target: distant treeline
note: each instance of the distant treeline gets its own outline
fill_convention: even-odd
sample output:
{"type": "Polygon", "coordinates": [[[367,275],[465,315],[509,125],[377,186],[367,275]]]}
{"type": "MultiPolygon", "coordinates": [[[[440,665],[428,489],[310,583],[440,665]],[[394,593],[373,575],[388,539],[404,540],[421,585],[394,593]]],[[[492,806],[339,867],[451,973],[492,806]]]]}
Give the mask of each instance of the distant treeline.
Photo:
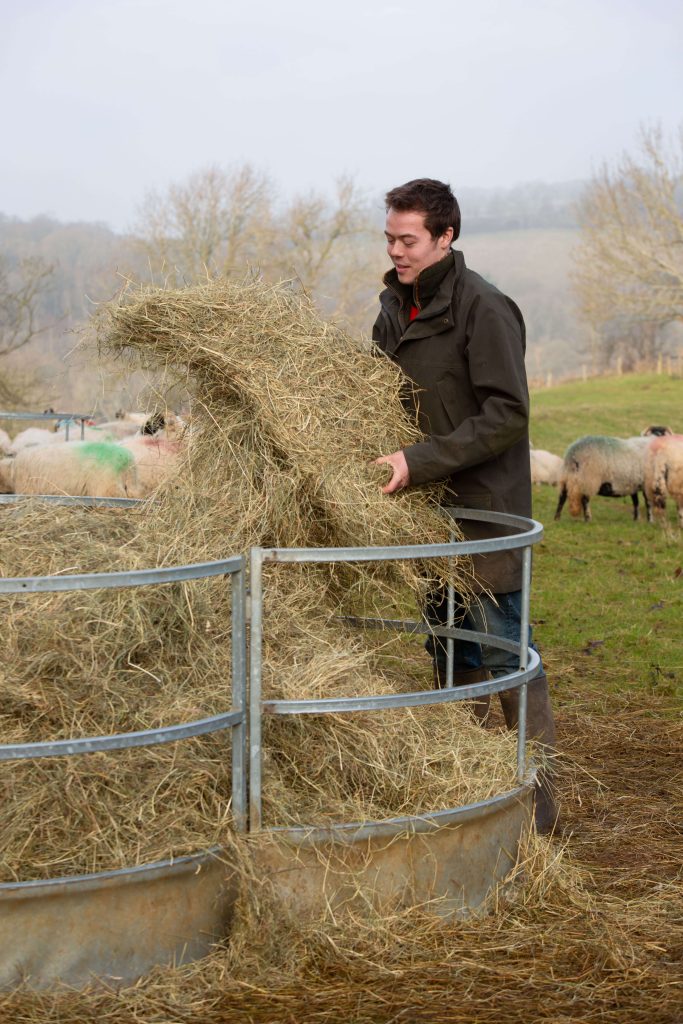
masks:
{"type": "Polygon", "coordinates": [[[578,181],[551,185],[539,182],[521,184],[505,189],[490,189],[464,188],[456,191],[460,203],[465,229],[468,234],[497,232],[510,230],[577,228],[576,204],[586,183],[578,181]]]}
{"type": "MultiPolygon", "coordinates": [[[[576,351],[580,341],[568,284],[569,257],[577,233],[573,206],[583,186],[577,182],[554,185],[531,183],[504,189],[458,188],[456,180],[451,181],[464,213],[462,244],[468,264],[493,281],[516,300],[524,312],[528,329],[528,362],[532,377],[576,372],[576,351]]],[[[163,281],[166,270],[153,266],[137,234],[118,234],[104,224],[83,222],[63,223],[45,214],[26,221],[0,213],[0,258],[7,266],[19,268],[23,259],[38,260],[52,271],[37,300],[37,325],[41,330],[34,342],[9,362],[16,367],[29,364],[57,394],[44,390],[45,403],[52,404],[64,394],[90,403],[93,390],[103,389],[90,365],[62,361],[76,343],[72,330],[88,320],[96,304],[113,296],[126,279],[163,281]]],[[[331,257],[325,279],[312,291],[326,315],[339,316],[341,295],[355,316],[349,319],[351,330],[369,333],[376,313],[376,302],[386,264],[381,198],[361,212],[360,226],[341,255],[331,257]]],[[[287,243],[292,253],[298,252],[298,236],[295,230],[287,243]]],[[[271,251],[282,251],[275,237],[271,251]]],[[[306,243],[308,225],[300,233],[306,243]]],[[[310,218],[316,208],[304,211],[310,218]]]]}

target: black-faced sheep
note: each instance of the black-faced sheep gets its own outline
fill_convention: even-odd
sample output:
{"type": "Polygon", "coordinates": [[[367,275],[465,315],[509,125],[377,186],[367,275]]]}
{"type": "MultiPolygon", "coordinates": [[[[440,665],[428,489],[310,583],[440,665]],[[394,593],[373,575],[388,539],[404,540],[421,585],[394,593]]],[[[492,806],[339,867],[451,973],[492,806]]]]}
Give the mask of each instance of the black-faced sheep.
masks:
{"type": "Polygon", "coordinates": [[[590,499],[596,495],[611,497],[631,496],[633,504],[633,518],[637,519],[639,515],[638,491],[644,487],[645,461],[648,447],[653,437],[671,433],[668,427],[647,427],[641,436],[624,439],[600,435],[583,437],[572,444],[565,454],[560,484],[560,491],[555,519],[559,519],[565,502],[569,499],[570,514],[577,518],[583,513],[584,521],[591,521],[590,499]]]}

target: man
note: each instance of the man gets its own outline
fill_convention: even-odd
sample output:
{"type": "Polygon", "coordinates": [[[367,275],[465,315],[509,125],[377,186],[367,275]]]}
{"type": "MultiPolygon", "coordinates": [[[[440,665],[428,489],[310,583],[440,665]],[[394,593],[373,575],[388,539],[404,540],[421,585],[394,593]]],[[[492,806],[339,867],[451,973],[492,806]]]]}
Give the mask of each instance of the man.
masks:
{"type": "MultiPolygon", "coordinates": [[[[413,405],[426,440],[376,459],[392,468],[392,477],[383,490],[388,496],[401,488],[446,480],[451,504],[531,516],[531,493],[528,430],[529,402],[524,362],[525,332],[523,318],[515,303],[466,266],[462,253],[451,248],[460,231],[460,208],[449,186],[433,179],[417,179],[389,191],[386,196],[386,240],[393,267],[385,276],[380,311],[372,333],[376,344],[418,387],[406,400],[413,405]]],[[[459,601],[456,614],[466,628],[519,640],[521,610],[521,550],[478,555],[473,560],[480,593],[478,602],[469,608],[459,601]]],[[[493,647],[455,641],[454,685],[469,684],[518,669],[517,656],[493,647]]],[[[553,750],[555,731],[546,677],[542,669],[528,685],[527,735],[553,750]]],[[[543,833],[553,829],[557,815],[547,771],[536,784],[536,828],[543,833]]],[[[431,636],[426,645],[433,659],[435,686],[446,685],[446,649],[443,641],[431,636]]],[[[438,626],[446,623],[446,595],[441,592],[431,597],[426,610],[428,620],[438,626]]],[[[518,689],[499,694],[508,728],[517,724],[518,689]]],[[[493,535],[489,526],[463,521],[462,528],[469,540],[493,535]]],[[[479,701],[473,709],[482,722],[488,711],[488,702],[479,701]]]]}

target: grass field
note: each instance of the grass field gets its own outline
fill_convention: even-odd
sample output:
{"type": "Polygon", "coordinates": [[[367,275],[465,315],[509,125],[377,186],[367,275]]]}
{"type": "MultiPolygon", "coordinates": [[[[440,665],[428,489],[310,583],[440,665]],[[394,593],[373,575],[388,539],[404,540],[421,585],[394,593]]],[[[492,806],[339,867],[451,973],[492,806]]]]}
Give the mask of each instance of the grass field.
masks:
{"type": "MultiPolygon", "coordinates": [[[[631,499],[597,498],[592,500],[593,522],[570,519],[566,505],[560,522],[554,522],[557,489],[537,486],[534,490],[534,516],[544,524],[545,536],[535,553],[532,621],[550,673],[566,699],[586,682],[609,691],[631,690],[683,697],[683,535],[676,525],[674,506],[668,509],[668,527],[649,524],[643,519],[633,522],[631,499]]],[[[531,434],[535,445],[562,454],[569,443],[584,435],[595,433],[631,436],[653,422],[683,432],[683,380],[653,375],[591,379],[533,392],[531,434]]]]}

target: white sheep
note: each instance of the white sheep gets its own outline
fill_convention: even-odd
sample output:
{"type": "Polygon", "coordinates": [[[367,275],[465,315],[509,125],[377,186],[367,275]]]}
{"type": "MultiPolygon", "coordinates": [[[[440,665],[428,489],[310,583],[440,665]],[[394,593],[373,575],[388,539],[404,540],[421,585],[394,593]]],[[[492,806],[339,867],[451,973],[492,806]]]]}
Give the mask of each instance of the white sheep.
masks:
{"type": "MultiPolygon", "coordinates": [[[[582,514],[585,521],[591,521],[590,498],[596,495],[612,497],[631,496],[633,504],[633,519],[639,519],[638,491],[643,489],[646,453],[653,435],[672,434],[668,427],[649,427],[639,436],[626,439],[600,435],[583,437],[572,444],[565,454],[560,483],[560,491],[555,519],[559,519],[565,502],[568,498],[570,514],[575,518],[582,514]]],[[[646,496],[646,505],[649,514],[648,500],[646,496]]]]}
{"type": "Polygon", "coordinates": [[[91,428],[95,436],[99,435],[102,439],[121,440],[139,434],[141,425],[136,423],[129,419],[119,419],[98,424],[91,428]]]}
{"type": "Polygon", "coordinates": [[[667,496],[672,498],[677,505],[679,525],[683,528],[683,434],[671,434],[652,438],[648,446],[645,462],[644,483],[644,493],[649,506],[648,518],[653,522],[653,515],[660,520],[664,520],[667,496]]]}
{"type": "Polygon", "coordinates": [[[9,450],[9,455],[15,455],[20,451],[29,447],[41,446],[55,443],[61,440],[60,438],[54,431],[43,428],[27,428],[16,435],[12,441],[9,450]]]}
{"type": "Polygon", "coordinates": [[[531,480],[532,484],[544,484],[558,486],[564,462],[562,458],[548,451],[536,449],[531,446],[530,450],[531,480]]]}
{"type": "Polygon", "coordinates": [[[155,436],[137,436],[121,443],[104,441],[73,441],[23,449],[12,459],[0,460],[0,484],[5,493],[81,495],[104,497],[122,497],[145,498],[170,477],[177,469],[182,448],[181,439],[169,439],[159,434],[155,436]]]}
{"type": "Polygon", "coordinates": [[[170,424],[167,428],[154,435],[141,435],[122,441],[120,447],[132,453],[135,470],[135,480],[131,496],[141,498],[147,497],[164,484],[177,472],[184,445],[181,437],[175,433],[176,425],[170,424]]]}
{"type": "Polygon", "coordinates": [[[117,444],[105,442],[79,441],[60,442],[21,449],[13,459],[13,465],[2,467],[6,486],[11,483],[13,493],[28,494],[88,495],[106,497],[126,497],[131,493],[135,480],[133,454],[117,444]]]}
{"type": "Polygon", "coordinates": [[[0,458],[0,494],[14,493],[14,469],[15,459],[10,457],[0,458]]]}
{"type": "Polygon", "coordinates": [[[7,454],[9,451],[12,443],[10,438],[6,431],[0,429],[0,454],[7,454]]]}

